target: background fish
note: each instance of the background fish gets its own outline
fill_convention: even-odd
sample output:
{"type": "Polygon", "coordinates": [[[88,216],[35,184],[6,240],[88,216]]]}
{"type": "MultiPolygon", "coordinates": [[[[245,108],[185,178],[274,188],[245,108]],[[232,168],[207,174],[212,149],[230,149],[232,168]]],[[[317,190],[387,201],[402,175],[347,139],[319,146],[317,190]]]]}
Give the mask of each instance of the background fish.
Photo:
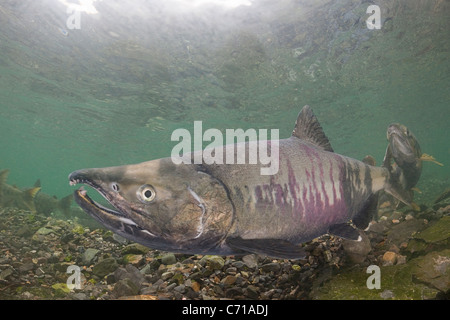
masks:
{"type": "Polygon", "coordinates": [[[66,216],[70,216],[71,206],[73,196],[71,194],[61,199],[57,199],[56,197],[41,192],[41,184],[40,179],[37,180],[33,187],[23,189],[6,183],[9,172],[8,168],[0,171],[0,206],[5,207],[14,207],[25,210],[29,210],[33,213],[41,213],[48,215],[57,210],[61,211],[66,216]]]}
{"type": "MultiPolygon", "coordinates": [[[[406,190],[409,194],[408,198],[412,201],[413,195],[413,190],[420,191],[415,187],[420,178],[422,171],[422,161],[428,161],[433,162],[443,167],[443,164],[438,162],[431,156],[422,152],[419,144],[413,133],[404,125],[397,123],[392,123],[387,130],[387,138],[389,142],[383,162],[383,166],[389,169],[391,175],[395,175],[397,180],[401,185],[402,189],[406,190]]],[[[419,209],[416,205],[413,204],[414,209],[419,209]]]]}
{"type": "Polygon", "coordinates": [[[41,186],[35,186],[31,188],[21,189],[15,186],[9,185],[6,183],[9,172],[9,170],[5,169],[0,172],[0,206],[7,207],[15,207],[21,209],[28,210],[36,214],[36,209],[35,205],[34,200],[36,196],[41,189],[41,186]]]}

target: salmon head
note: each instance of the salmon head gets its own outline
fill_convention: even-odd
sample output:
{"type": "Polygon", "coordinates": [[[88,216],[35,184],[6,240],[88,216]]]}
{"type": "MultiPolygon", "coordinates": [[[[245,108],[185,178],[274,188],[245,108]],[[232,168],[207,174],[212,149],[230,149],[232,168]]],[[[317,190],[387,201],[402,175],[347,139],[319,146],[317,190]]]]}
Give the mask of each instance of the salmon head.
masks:
{"type": "Polygon", "coordinates": [[[164,158],[137,164],[102,168],[84,169],[72,172],[69,176],[70,185],[81,183],[90,186],[102,195],[115,209],[110,209],[103,206],[91,199],[82,187],[74,192],[74,199],[83,210],[109,229],[128,239],[156,249],[175,252],[196,253],[219,251],[222,244],[233,222],[233,207],[226,188],[221,182],[210,175],[202,171],[195,165],[183,164],[177,165],[172,162],[170,158],[164,158]]]}

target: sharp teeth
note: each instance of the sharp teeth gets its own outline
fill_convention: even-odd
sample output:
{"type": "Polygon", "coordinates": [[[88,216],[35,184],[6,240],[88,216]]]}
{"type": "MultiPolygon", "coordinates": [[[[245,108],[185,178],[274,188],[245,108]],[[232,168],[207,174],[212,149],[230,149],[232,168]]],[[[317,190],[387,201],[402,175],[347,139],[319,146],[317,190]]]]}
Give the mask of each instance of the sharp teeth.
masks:
{"type": "Polygon", "coordinates": [[[130,219],[123,217],[119,217],[119,220],[127,224],[137,226],[137,224],[130,219]]]}
{"type": "Polygon", "coordinates": [[[70,180],[69,183],[70,186],[73,186],[81,182],[79,181],[81,180],[75,179],[77,180],[70,180]]]}

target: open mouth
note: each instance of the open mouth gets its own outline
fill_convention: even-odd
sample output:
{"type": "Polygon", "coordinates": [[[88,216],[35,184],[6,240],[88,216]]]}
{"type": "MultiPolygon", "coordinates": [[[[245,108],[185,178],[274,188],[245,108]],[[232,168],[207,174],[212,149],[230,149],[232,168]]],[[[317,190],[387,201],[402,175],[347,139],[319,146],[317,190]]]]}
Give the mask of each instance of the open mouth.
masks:
{"type": "MultiPolygon", "coordinates": [[[[91,199],[87,194],[87,192],[82,186],[80,189],[76,190],[74,194],[75,200],[83,209],[96,209],[106,213],[121,217],[125,217],[125,214],[117,210],[110,209],[105,207],[91,199]]],[[[93,188],[107,200],[110,204],[114,206],[111,201],[108,195],[97,185],[90,180],[85,177],[80,171],[75,171],[69,175],[69,183],[72,187],[77,184],[85,184],[93,188]]]]}
{"type": "Polygon", "coordinates": [[[109,229],[127,238],[129,238],[137,233],[144,233],[153,237],[155,237],[155,235],[142,228],[115,207],[110,198],[110,197],[104,190],[89,179],[84,176],[82,172],[76,171],[69,175],[69,183],[72,187],[77,184],[85,184],[93,188],[107,200],[115,209],[108,208],[98,203],[89,197],[86,190],[82,187],[74,192],[74,200],[83,210],[96,220],[109,229]]]}
{"type": "Polygon", "coordinates": [[[82,208],[86,210],[90,210],[94,209],[103,212],[101,213],[110,214],[119,217],[125,217],[125,215],[119,211],[108,208],[91,199],[87,194],[87,191],[82,187],[77,190],[74,192],[75,200],[82,208]]]}

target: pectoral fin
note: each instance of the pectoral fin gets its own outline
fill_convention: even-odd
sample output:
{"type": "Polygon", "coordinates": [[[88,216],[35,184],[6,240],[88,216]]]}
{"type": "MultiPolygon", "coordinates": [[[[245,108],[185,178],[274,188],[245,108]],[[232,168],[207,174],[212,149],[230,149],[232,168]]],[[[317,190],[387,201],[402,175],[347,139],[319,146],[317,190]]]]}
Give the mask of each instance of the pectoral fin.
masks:
{"type": "Polygon", "coordinates": [[[445,166],[443,164],[437,161],[436,160],[434,157],[425,153],[423,153],[419,159],[420,160],[425,161],[429,161],[441,166],[445,166]]]}
{"type": "Polygon", "coordinates": [[[306,256],[305,252],[301,246],[293,244],[289,241],[278,239],[243,239],[239,237],[237,238],[228,238],[226,241],[229,246],[234,248],[253,253],[264,255],[268,255],[274,257],[285,259],[298,259],[302,258],[306,256]]]}
{"type": "Polygon", "coordinates": [[[334,225],[329,228],[328,233],[345,239],[357,241],[361,241],[362,239],[358,231],[354,228],[348,224],[344,223],[345,224],[338,224],[334,225]]]}

